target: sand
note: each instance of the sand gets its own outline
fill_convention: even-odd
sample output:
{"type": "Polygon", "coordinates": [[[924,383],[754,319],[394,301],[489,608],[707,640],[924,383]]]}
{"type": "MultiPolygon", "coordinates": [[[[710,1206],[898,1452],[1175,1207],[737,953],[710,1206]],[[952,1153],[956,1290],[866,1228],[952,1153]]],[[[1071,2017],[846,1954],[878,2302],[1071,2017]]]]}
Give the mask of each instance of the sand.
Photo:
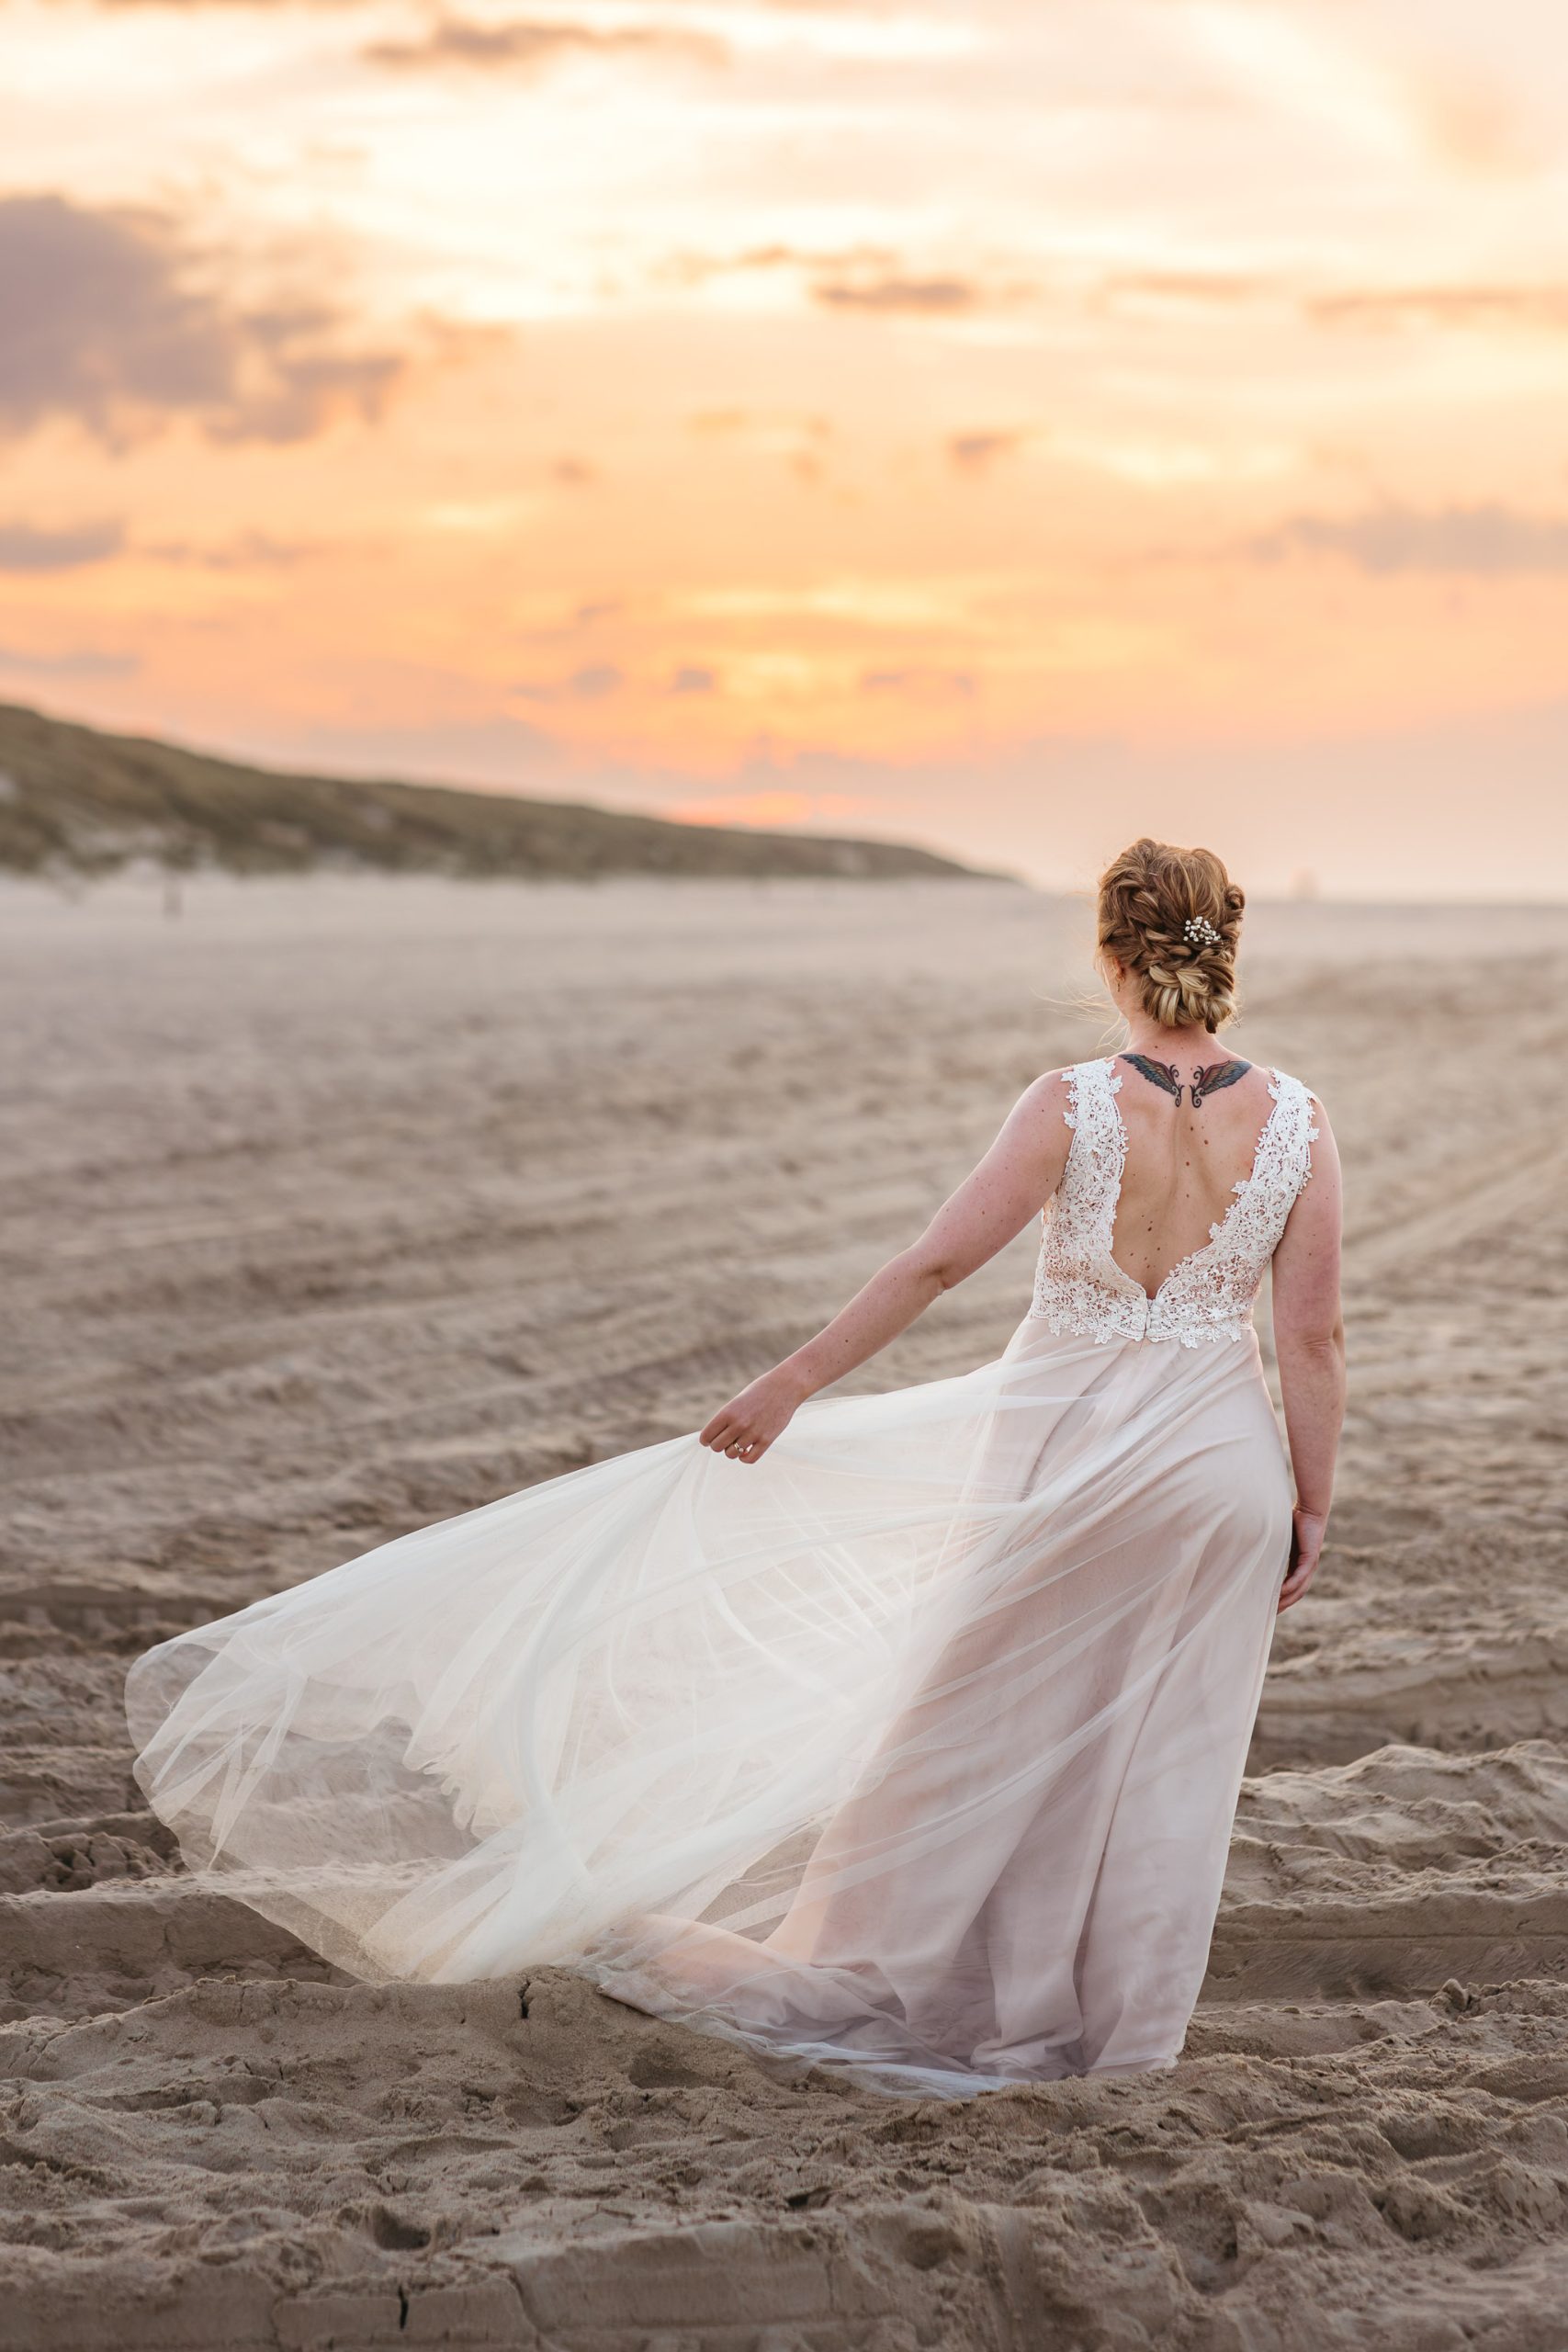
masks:
{"type": "MultiPolygon", "coordinates": [[[[1568,1223],[1561,1079],[1568,1013],[1568,912],[1258,909],[1239,1049],[1295,1069],[1325,1095],[1348,1164],[1353,1399],[1330,1554],[1315,1592],[1280,1626],[1204,1998],[1174,2075],[1041,2086],[939,2107],[769,2075],[724,2047],[622,2010],[558,1971],[486,1987],[371,1990],[341,1980],[281,1933],[183,1877],[132,1783],[118,1696],[126,1660],[151,1639],[534,1478],[683,1430],[833,1307],[965,1170],[1031,1074],[1103,1045],[1100,1021],[1072,1009],[1085,918],[1018,890],[972,884],[473,886],[421,881],[196,882],[174,921],[135,876],[73,901],[20,883],[0,888],[6,1335],[0,1390],[6,1483],[0,1901],[4,2320],[17,2347],[521,2346],[563,2352],[915,2352],[915,2346],[1560,2352],[1568,2341],[1568,1601],[1564,1541],[1568,1223]]],[[[1028,1298],[1027,1240],[937,1308],[858,1384],[936,1377],[996,1354],[1028,1298]]]]}

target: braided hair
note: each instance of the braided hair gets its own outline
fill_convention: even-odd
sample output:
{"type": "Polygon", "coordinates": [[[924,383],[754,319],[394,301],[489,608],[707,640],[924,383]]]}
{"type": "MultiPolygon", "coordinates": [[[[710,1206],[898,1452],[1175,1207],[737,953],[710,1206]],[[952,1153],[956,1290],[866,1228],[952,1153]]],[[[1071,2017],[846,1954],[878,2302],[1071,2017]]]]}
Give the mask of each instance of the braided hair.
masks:
{"type": "Polygon", "coordinates": [[[1098,945],[1137,979],[1145,1011],[1164,1027],[1216,1030],[1235,1016],[1236,1006],[1235,962],[1246,898],[1217,856],[1204,848],[1180,849],[1144,836],[1115,858],[1100,878],[1098,907],[1098,945]]]}

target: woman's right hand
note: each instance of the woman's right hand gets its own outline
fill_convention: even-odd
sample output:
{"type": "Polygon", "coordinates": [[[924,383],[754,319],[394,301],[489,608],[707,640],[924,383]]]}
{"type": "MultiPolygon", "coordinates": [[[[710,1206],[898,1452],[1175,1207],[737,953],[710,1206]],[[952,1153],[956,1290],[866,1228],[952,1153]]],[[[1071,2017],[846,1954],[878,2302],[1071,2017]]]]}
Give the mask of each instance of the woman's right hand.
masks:
{"type": "Polygon", "coordinates": [[[1306,1592],[1317,1567],[1325,1534],[1326,1514],[1312,1513],[1299,1507],[1292,1511],[1292,1533],[1290,1561],[1277,1603],[1277,1614],[1289,1608],[1306,1592]]]}
{"type": "Polygon", "coordinates": [[[701,1445],[750,1464],[760,1461],[811,1390],[784,1365],[778,1365],[751,1384],[707,1420],[698,1436],[701,1445]]]}

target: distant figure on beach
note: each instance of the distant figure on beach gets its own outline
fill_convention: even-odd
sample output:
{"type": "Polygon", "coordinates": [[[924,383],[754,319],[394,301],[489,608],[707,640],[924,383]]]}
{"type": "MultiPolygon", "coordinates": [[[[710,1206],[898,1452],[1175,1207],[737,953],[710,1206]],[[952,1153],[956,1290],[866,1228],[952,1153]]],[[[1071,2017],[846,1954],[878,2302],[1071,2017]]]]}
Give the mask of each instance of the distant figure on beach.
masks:
{"type": "Polygon", "coordinates": [[[1038,1078],[922,1237],[886,1263],[824,1329],[687,1435],[570,1473],[398,1541],[146,1654],[127,1692],[141,1786],[197,1869],[361,1978],[457,1982],[561,1964],[639,2008],[891,2093],[956,2096],[1024,2082],[1172,2065],[1200,1993],[1275,1614],[1308,1589],[1323,1544],[1344,1400],[1337,1160],[1323,1108],[1297,1078],[1226,1054],[1244,898],[1214,854],[1139,840],[1100,882],[1097,967],[1126,1031],[1122,1049],[1038,1078]],[[886,1394],[819,1398],[1039,1217],[1043,1229],[1032,1302],[1000,1358],[966,1374],[886,1394]],[[1251,1317],[1269,1269],[1285,1442],[1281,1442],[1251,1317]]]}

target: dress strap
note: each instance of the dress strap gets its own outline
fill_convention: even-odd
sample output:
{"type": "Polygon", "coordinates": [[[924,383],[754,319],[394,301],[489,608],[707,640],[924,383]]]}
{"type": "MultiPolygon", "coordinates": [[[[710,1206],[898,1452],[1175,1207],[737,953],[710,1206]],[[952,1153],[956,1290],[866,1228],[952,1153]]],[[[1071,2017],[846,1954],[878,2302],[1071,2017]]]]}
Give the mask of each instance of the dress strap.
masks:
{"type": "Polygon", "coordinates": [[[1122,1087],[1122,1080],[1111,1059],[1097,1058],[1071,1066],[1066,1072],[1069,1106],[1064,1113],[1065,1124],[1075,1131],[1087,1125],[1091,1131],[1111,1130],[1120,1132],[1121,1122],[1112,1099],[1122,1087]]]}
{"type": "Polygon", "coordinates": [[[1293,1200],[1313,1174],[1310,1145],[1318,1139],[1319,1130],[1314,1115],[1314,1106],[1311,1092],[1298,1078],[1271,1068],[1269,1091],[1277,1107],[1259,1147],[1259,1159],[1266,1163],[1257,1171],[1293,1200]]]}
{"type": "Polygon", "coordinates": [[[1063,1116],[1074,1134],[1063,1186],[1072,1202],[1074,1216],[1094,1233],[1099,1249],[1108,1253],[1126,1159],[1127,1136],[1115,1097],[1123,1081],[1111,1061],[1099,1059],[1076,1064],[1067,1071],[1069,1104],[1063,1116]]]}

